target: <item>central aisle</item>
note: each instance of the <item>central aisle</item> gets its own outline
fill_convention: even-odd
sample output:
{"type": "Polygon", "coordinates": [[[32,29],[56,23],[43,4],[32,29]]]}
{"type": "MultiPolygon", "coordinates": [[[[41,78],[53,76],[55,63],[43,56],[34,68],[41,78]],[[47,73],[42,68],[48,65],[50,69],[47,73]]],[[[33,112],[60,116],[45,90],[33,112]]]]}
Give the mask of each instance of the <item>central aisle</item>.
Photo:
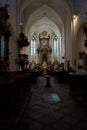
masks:
{"type": "Polygon", "coordinates": [[[35,83],[31,86],[32,96],[30,101],[20,121],[16,127],[15,126],[15,130],[52,130],[78,130],[86,130],[87,128],[87,113],[86,109],[82,107],[79,103],[74,100],[70,94],[69,96],[69,87],[68,85],[60,84],[56,83],[54,79],[55,78],[51,78],[51,82],[52,87],[45,87],[46,85],[46,79],[42,77],[39,77],[37,81],[37,83],[35,83]]]}

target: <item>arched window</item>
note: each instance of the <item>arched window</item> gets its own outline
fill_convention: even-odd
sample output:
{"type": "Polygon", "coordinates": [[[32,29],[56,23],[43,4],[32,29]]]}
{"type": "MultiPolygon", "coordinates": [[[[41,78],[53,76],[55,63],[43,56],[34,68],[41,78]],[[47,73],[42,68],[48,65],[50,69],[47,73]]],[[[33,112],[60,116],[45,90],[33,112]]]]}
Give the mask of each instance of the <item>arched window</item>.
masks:
{"type": "Polygon", "coordinates": [[[54,55],[58,55],[58,39],[55,35],[53,42],[53,51],[54,55]]]}
{"type": "Polygon", "coordinates": [[[54,60],[58,60],[59,54],[59,40],[57,36],[55,36],[53,40],[52,51],[53,49],[52,53],[52,57],[54,60]]]}
{"type": "Polygon", "coordinates": [[[31,40],[31,56],[35,56],[36,48],[36,39],[33,37],[31,40]]]}

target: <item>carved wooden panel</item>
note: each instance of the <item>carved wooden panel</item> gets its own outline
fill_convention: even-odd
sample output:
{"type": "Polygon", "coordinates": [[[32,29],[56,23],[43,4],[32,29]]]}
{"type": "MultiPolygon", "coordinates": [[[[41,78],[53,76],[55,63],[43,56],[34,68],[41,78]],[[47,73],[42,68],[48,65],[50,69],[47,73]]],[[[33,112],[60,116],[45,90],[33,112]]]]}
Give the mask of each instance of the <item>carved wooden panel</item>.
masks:
{"type": "Polygon", "coordinates": [[[4,7],[0,7],[0,71],[5,71],[9,70],[9,38],[11,35],[11,33],[9,29],[9,25],[7,23],[8,18],[9,20],[8,10],[7,12],[7,7],[6,6],[4,7]]]}

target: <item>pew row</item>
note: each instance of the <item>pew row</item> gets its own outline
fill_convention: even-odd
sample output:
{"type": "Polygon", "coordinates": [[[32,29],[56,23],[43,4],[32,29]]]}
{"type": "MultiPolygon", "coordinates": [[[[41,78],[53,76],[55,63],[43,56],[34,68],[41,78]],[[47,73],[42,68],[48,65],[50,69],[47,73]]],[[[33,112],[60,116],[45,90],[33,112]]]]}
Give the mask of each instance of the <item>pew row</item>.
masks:
{"type": "Polygon", "coordinates": [[[70,90],[70,94],[83,105],[87,107],[87,75],[82,75],[70,74],[69,77],[69,82],[70,90]]]}
{"type": "Polygon", "coordinates": [[[68,83],[69,72],[67,71],[57,71],[59,72],[54,72],[55,79],[59,82],[57,83],[68,83]]]}
{"type": "Polygon", "coordinates": [[[30,82],[31,74],[27,73],[13,72],[3,72],[1,73],[0,74],[0,129],[7,130],[11,129],[20,118],[20,117],[22,114],[25,108],[31,97],[31,89],[30,82]]]}

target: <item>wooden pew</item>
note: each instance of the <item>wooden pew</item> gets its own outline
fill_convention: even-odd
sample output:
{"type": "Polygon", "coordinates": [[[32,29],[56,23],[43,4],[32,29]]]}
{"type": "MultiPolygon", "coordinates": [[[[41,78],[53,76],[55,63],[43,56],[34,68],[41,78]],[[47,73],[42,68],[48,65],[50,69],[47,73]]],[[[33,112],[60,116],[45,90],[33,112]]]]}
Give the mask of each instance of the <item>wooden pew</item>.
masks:
{"type": "Polygon", "coordinates": [[[87,107],[87,75],[82,75],[70,74],[69,78],[70,77],[69,79],[70,93],[74,98],[78,100],[81,104],[87,107]]]}
{"type": "Polygon", "coordinates": [[[19,117],[23,111],[23,110],[27,104],[27,103],[30,99],[31,95],[31,90],[29,84],[30,86],[29,81],[29,76],[28,72],[27,74],[16,72],[8,72],[4,73],[0,73],[0,129],[5,129],[7,130],[11,128],[9,127],[12,127],[15,123],[16,122],[18,121],[19,117]]]}
{"type": "Polygon", "coordinates": [[[57,71],[59,72],[54,72],[55,79],[59,82],[57,83],[67,83],[68,81],[68,71],[57,71]]]}

